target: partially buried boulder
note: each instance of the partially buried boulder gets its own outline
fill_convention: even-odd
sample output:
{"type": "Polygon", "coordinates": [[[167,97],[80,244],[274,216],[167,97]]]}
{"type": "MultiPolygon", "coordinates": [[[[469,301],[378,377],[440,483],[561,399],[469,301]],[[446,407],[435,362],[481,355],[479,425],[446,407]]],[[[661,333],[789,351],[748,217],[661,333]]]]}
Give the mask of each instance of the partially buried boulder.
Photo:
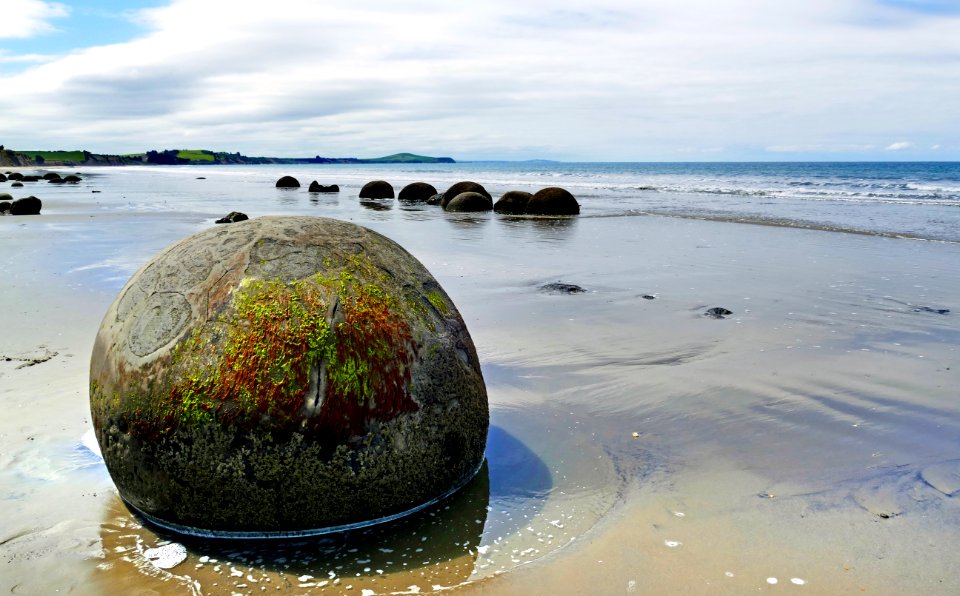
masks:
{"type": "Polygon", "coordinates": [[[443,193],[439,193],[429,197],[425,202],[429,205],[441,205],[443,201],[444,195],[443,193]]]}
{"type": "Polygon", "coordinates": [[[47,181],[51,184],[64,184],[66,181],[64,179],[57,177],[59,178],[53,178],[47,181]]]}
{"type": "Polygon", "coordinates": [[[299,188],[300,184],[298,180],[291,176],[284,176],[277,180],[276,185],[277,188],[299,188]]]}
{"type": "Polygon", "coordinates": [[[578,215],[580,210],[579,205],[573,195],[563,188],[555,187],[541,189],[530,198],[527,204],[526,213],[532,215],[578,215]]]}
{"type": "Polygon", "coordinates": [[[16,181],[11,184],[11,187],[16,188],[20,188],[24,186],[22,182],[18,181],[16,181]]]}
{"type": "MultiPolygon", "coordinates": [[[[0,215],[6,215],[10,212],[11,208],[11,202],[7,200],[0,200],[0,215]]],[[[0,199],[2,199],[2,196],[0,196],[0,199]]]]}
{"type": "Polygon", "coordinates": [[[330,185],[328,186],[319,184],[317,181],[312,181],[308,189],[309,192],[314,193],[332,193],[339,192],[339,185],[330,185]]]}
{"type": "Polygon", "coordinates": [[[464,485],[481,466],[489,422],[486,392],[476,351],[462,318],[448,296],[421,263],[389,238],[350,223],[315,217],[261,217],[237,226],[215,226],[169,247],[133,275],[106,314],[95,342],[91,364],[90,403],[93,423],[105,462],[123,500],[157,525],[193,535],[236,537],[306,535],[371,523],[419,509],[464,485]]]}
{"type": "Polygon", "coordinates": [[[359,194],[359,198],[384,199],[391,199],[395,196],[393,186],[389,183],[382,180],[375,180],[367,183],[363,186],[359,194]]]}
{"type": "Polygon", "coordinates": [[[36,215],[40,213],[42,205],[41,200],[33,196],[29,196],[27,197],[15,200],[11,203],[11,207],[10,211],[11,215],[36,215]]]}
{"type": "Polygon", "coordinates": [[[81,182],[82,178],[76,175],[69,175],[63,178],[64,182],[69,183],[76,183],[81,182]]]}
{"type": "Polygon", "coordinates": [[[494,212],[508,214],[524,214],[526,211],[526,207],[529,200],[533,195],[531,193],[522,191],[508,191],[493,205],[494,212]]]}
{"type": "Polygon", "coordinates": [[[465,192],[459,194],[446,204],[444,210],[452,212],[479,212],[492,210],[493,204],[490,198],[482,194],[475,192],[465,192]]]}
{"type": "Polygon", "coordinates": [[[48,172],[42,176],[43,179],[48,181],[61,179],[61,177],[58,173],[54,172],[48,172]]]}
{"type": "Polygon", "coordinates": [[[235,211],[231,212],[222,218],[216,220],[215,223],[218,224],[234,223],[248,220],[249,218],[245,213],[235,211]]]}
{"type": "Polygon", "coordinates": [[[23,174],[19,172],[14,172],[7,175],[9,180],[18,181],[22,180],[23,176],[23,174]]]}
{"type": "Polygon", "coordinates": [[[443,194],[440,205],[445,208],[447,203],[452,200],[461,193],[468,192],[475,192],[486,196],[492,200],[491,195],[487,192],[483,186],[478,183],[471,181],[460,181],[448,188],[443,194]]]}
{"type": "Polygon", "coordinates": [[[7,176],[1,173],[0,174],[0,182],[6,182],[7,180],[7,176]]]}
{"type": "Polygon", "coordinates": [[[432,196],[437,194],[436,187],[424,182],[414,182],[405,186],[399,193],[398,200],[406,202],[425,202],[432,196]]]}

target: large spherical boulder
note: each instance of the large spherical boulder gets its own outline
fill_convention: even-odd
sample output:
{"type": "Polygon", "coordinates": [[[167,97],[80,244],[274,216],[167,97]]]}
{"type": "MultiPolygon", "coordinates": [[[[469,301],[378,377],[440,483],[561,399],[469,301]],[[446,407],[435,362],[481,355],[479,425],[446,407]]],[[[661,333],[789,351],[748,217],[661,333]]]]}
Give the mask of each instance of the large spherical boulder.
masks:
{"type": "Polygon", "coordinates": [[[367,183],[363,186],[359,194],[359,198],[384,199],[391,199],[395,196],[393,186],[389,183],[382,180],[375,180],[367,183]]]}
{"type": "Polygon", "coordinates": [[[308,534],[403,514],[450,493],[470,480],[482,462],[489,420],[486,393],[475,348],[457,309],[431,274],[398,244],[374,232],[347,222],[311,217],[263,217],[231,225],[213,227],[173,245],[137,271],[108,310],[95,341],[91,365],[90,401],[93,422],[106,465],[124,501],[156,524],[186,533],[232,537],[308,534]]]}
{"type": "Polygon", "coordinates": [[[563,188],[555,187],[541,189],[530,198],[527,204],[526,213],[533,215],[578,215],[580,210],[579,205],[573,195],[563,188]]]}
{"type": "Polygon", "coordinates": [[[424,182],[414,182],[407,185],[399,192],[398,200],[408,202],[426,202],[432,196],[437,194],[436,187],[424,182]]]}
{"type": "Polygon", "coordinates": [[[508,191],[494,204],[493,209],[496,213],[512,214],[524,214],[526,211],[526,207],[529,200],[533,195],[531,193],[522,191],[508,191]]]}
{"type": "Polygon", "coordinates": [[[292,176],[286,175],[277,180],[276,185],[277,188],[299,188],[300,184],[298,180],[292,176]]]}
{"type": "Polygon", "coordinates": [[[15,172],[8,174],[8,179],[14,181],[20,181],[24,177],[22,173],[18,172],[15,172]]]}
{"type": "Polygon", "coordinates": [[[12,202],[10,210],[11,215],[36,215],[40,213],[42,206],[41,200],[33,196],[30,196],[18,199],[12,202]]]}
{"type": "Polygon", "coordinates": [[[13,196],[7,193],[0,193],[0,200],[5,201],[13,201],[13,196]]]}
{"type": "Polygon", "coordinates": [[[47,172],[41,177],[45,180],[49,180],[48,181],[57,179],[61,179],[61,176],[56,172],[47,172]]]}
{"type": "Polygon", "coordinates": [[[448,203],[461,193],[468,192],[475,192],[486,196],[492,200],[492,196],[487,192],[483,186],[478,183],[471,181],[460,181],[448,188],[443,194],[440,205],[445,208],[448,203]]]}
{"type": "Polygon", "coordinates": [[[492,210],[493,204],[490,198],[482,194],[475,192],[465,192],[459,194],[446,204],[444,208],[446,211],[457,212],[479,212],[492,210]]]}

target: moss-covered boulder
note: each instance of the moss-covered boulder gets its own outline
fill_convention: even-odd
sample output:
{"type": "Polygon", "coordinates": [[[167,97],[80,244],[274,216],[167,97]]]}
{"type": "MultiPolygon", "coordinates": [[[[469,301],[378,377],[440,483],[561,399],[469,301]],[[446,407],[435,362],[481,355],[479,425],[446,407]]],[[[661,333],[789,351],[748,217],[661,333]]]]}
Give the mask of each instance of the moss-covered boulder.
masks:
{"type": "Polygon", "coordinates": [[[282,177],[278,179],[275,185],[278,188],[300,188],[300,183],[296,178],[287,175],[282,177]]]}
{"type": "Polygon", "coordinates": [[[0,200],[5,201],[13,201],[13,196],[7,193],[0,193],[0,200]]]}
{"type": "Polygon", "coordinates": [[[398,196],[398,200],[406,202],[426,202],[432,196],[437,194],[436,187],[424,182],[414,182],[405,186],[400,192],[398,196]]]}
{"type": "Polygon", "coordinates": [[[555,187],[549,188],[541,189],[530,198],[526,207],[526,213],[533,215],[577,215],[581,211],[578,203],[572,194],[563,188],[555,187]]]}
{"type": "Polygon", "coordinates": [[[490,198],[482,194],[475,192],[465,192],[459,194],[446,204],[444,210],[452,212],[479,212],[492,210],[493,204],[490,198]]]}
{"type": "Polygon", "coordinates": [[[484,187],[478,183],[471,181],[460,181],[448,188],[443,194],[440,205],[445,208],[447,204],[458,195],[465,192],[475,192],[486,196],[492,200],[492,196],[488,193],[484,187]]]}
{"type": "Polygon", "coordinates": [[[311,217],[264,217],[203,231],[166,249],[132,276],[106,314],[93,347],[90,398],[93,423],[106,465],[124,501],[159,525],[187,533],[238,537],[311,533],[401,515],[454,491],[472,477],[482,462],[489,417],[486,393],[476,352],[463,320],[448,296],[421,263],[394,242],[374,232],[347,222],[311,217]]]}
{"type": "Polygon", "coordinates": [[[525,214],[527,204],[533,195],[531,193],[522,191],[508,191],[494,204],[493,209],[496,213],[513,214],[525,214]]]}
{"type": "Polygon", "coordinates": [[[392,199],[395,195],[394,190],[391,184],[382,180],[375,180],[367,183],[363,186],[359,194],[359,198],[382,199],[392,199]]]}
{"type": "Polygon", "coordinates": [[[42,206],[41,200],[34,196],[29,196],[27,197],[18,199],[13,201],[11,204],[10,215],[35,215],[40,214],[42,206]]]}

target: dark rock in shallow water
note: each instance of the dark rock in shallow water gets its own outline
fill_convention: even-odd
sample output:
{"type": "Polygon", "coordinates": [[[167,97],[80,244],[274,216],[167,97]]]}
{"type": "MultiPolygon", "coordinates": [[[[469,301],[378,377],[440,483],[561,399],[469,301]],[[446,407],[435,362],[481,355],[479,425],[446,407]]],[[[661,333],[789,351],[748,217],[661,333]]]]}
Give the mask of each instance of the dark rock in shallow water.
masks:
{"type": "Polygon", "coordinates": [[[23,187],[23,183],[19,181],[16,181],[11,184],[11,187],[16,188],[18,188],[23,187]]]}
{"type": "Polygon", "coordinates": [[[482,185],[472,181],[460,181],[449,187],[442,195],[440,205],[445,208],[448,202],[452,200],[458,195],[465,192],[473,192],[481,194],[492,200],[491,196],[482,185]]]}
{"type": "Polygon", "coordinates": [[[708,317],[718,319],[722,319],[729,315],[733,315],[733,312],[725,308],[721,307],[714,307],[707,310],[704,314],[708,317]]]}
{"type": "Polygon", "coordinates": [[[7,175],[9,180],[15,181],[19,181],[23,179],[23,174],[19,172],[14,172],[7,175]]]}
{"type": "Polygon", "coordinates": [[[526,213],[532,215],[577,215],[580,211],[579,205],[573,195],[564,189],[557,187],[550,187],[540,190],[531,197],[527,204],[526,213]]]}
{"type": "Polygon", "coordinates": [[[197,180],[204,180],[207,178],[205,177],[199,176],[201,177],[196,177],[197,180]]]}
{"type": "Polygon", "coordinates": [[[299,188],[300,184],[298,180],[291,176],[284,176],[277,180],[276,185],[277,188],[299,188]]]}
{"type": "Polygon", "coordinates": [[[22,183],[23,182],[36,182],[40,181],[41,177],[34,175],[26,175],[21,178],[22,183]]]}
{"type": "Polygon", "coordinates": [[[565,294],[572,294],[583,293],[587,291],[586,289],[574,284],[572,284],[561,282],[555,282],[542,285],[539,289],[544,292],[548,293],[565,294]]]}
{"type": "Polygon", "coordinates": [[[375,180],[367,183],[363,186],[359,194],[359,198],[382,199],[391,199],[395,196],[393,186],[389,183],[382,180],[375,180]]]}
{"type": "Polygon", "coordinates": [[[53,178],[55,179],[50,179],[47,181],[51,184],[63,184],[67,182],[64,179],[60,178],[53,178]]]}
{"type": "Polygon", "coordinates": [[[340,190],[338,185],[321,185],[316,181],[312,181],[308,189],[309,192],[314,193],[336,193],[340,190]]]}
{"type": "Polygon", "coordinates": [[[938,314],[944,315],[950,313],[950,309],[938,309],[925,306],[914,307],[914,312],[922,312],[938,314]]]}
{"type": "Polygon", "coordinates": [[[58,173],[54,172],[48,172],[42,176],[43,179],[49,181],[54,180],[61,179],[61,177],[58,173]]]}
{"type": "Polygon", "coordinates": [[[257,533],[304,533],[406,513],[463,486],[481,466],[489,423],[487,398],[477,354],[460,314],[440,285],[417,260],[389,238],[347,222],[303,216],[255,218],[238,226],[214,226],[168,248],[136,273],[107,312],[96,339],[91,362],[90,404],[93,424],[107,468],[124,501],[156,523],[186,533],[239,537],[257,533]]]}
{"type": "Polygon", "coordinates": [[[13,196],[7,193],[0,193],[0,200],[5,201],[14,201],[13,196]]]}
{"type": "Polygon", "coordinates": [[[76,175],[69,175],[65,177],[64,176],[63,180],[68,183],[76,183],[81,182],[82,178],[76,175]]]}
{"type": "Polygon", "coordinates": [[[443,203],[444,195],[442,192],[437,194],[433,195],[426,200],[427,205],[440,205],[443,203]]]}
{"type": "Polygon", "coordinates": [[[3,196],[10,196],[8,195],[0,195],[0,215],[4,215],[8,213],[11,209],[11,201],[7,200],[3,200],[3,196]]]}
{"type": "Polygon", "coordinates": [[[40,213],[42,205],[41,200],[33,196],[29,196],[24,198],[18,199],[12,202],[10,211],[11,215],[36,215],[40,213]]]}
{"type": "Polygon", "coordinates": [[[6,175],[2,174],[0,174],[0,182],[6,182],[7,180],[7,179],[6,175]]]}
{"type": "Polygon", "coordinates": [[[491,199],[487,196],[476,192],[464,192],[459,194],[446,204],[444,210],[452,212],[480,212],[492,210],[493,206],[491,199]]]}
{"type": "Polygon", "coordinates": [[[414,182],[405,186],[400,192],[398,196],[398,200],[406,202],[426,202],[431,197],[437,194],[436,188],[429,184],[424,182],[414,182]]]}
{"type": "Polygon", "coordinates": [[[654,300],[656,297],[653,295],[647,294],[645,294],[641,296],[643,299],[650,300],[654,300]]]}
{"type": "Polygon", "coordinates": [[[215,221],[216,224],[237,223],[235,222],[245,221],[249,219],[247,215],[241,212],[234,211],[229,213],[228,215],[215,221]]]}
{"type": "Polygon", "coordinates": [[[531,193],[522,191],[508,191],[495,203],[493,208],[495,212],[509,214],[525,214],[527,204],[533,195],[531,193]]]}

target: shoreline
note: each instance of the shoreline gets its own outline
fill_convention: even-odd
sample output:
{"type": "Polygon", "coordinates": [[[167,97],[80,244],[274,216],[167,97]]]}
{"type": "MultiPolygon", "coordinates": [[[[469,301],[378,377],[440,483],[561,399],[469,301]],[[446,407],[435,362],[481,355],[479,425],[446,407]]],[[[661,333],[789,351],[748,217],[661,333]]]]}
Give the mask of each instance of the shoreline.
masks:
{"type": "Polygon", "coordinates": [[[10,562],[0,587],[38,592],[72,588],[82,594],[112,589],[169,591],[245,591],[320,582],[331,569],[354,588],[386,593],[442,585],[470,593],[644,593],[802,589],[810,593],[951,591],[960,588],[960,503],[932,473],[956,465],[960,416],[955,406],[960,348],[956,298],[960,293],[960,248],[957,244],[670,217],[586,216],[565,222],[455,216],[430,208],[366,210],[351,191],[313,203],[307,195],[278,192],[256,178],[216,186],[169,176],[170,199],[157,199],[156,179],[127,175],[97,181],[104,194],[89,196],[89,187],[51,202],[48,215],[0,220],[0,257],[4,273],[1,354],[47,349],[57,356],[20,370],[17,362],[0,362],[0,404],[11,414],[0,421],[0,483],[7,506],[0,514],[0,550],[10,562]],[[129,275],[163,246],[213,223],[208,216],[234,204],[244,185],[254,188],[242,206],[254,217],[282,212],[350,219],[393,238],[424,263],[460,309],[477,347],[488,389],[492,427],[488,484],[451,501],[444,528],[465,528],[465,534],[442,534],[440,527],[409,519],[392,535],[364,540],[362,532],[342,543],[316,542],[308,554],[288,545],[250,557],[191,542],[188,561],[169,572],[154,569],[142,552],[174,537],[140,525],[117,501],[109,476],[80,443],[88,429],[87,364],[99,320],[129,275]],[[588,292],[570,296],[543,293],[540,286],[557,280],[582,285],[588,292]],[[704,310],[718,305],[734,311],[725,321],[703,317],[704,310]],[[423,558],[398,559],[407,547],[425,549],[423,558]],[[915,305],[949,309],[949,315],[913,311],[915,305]],[[221,560],[220,572],[201,557],[221,560]]]}

